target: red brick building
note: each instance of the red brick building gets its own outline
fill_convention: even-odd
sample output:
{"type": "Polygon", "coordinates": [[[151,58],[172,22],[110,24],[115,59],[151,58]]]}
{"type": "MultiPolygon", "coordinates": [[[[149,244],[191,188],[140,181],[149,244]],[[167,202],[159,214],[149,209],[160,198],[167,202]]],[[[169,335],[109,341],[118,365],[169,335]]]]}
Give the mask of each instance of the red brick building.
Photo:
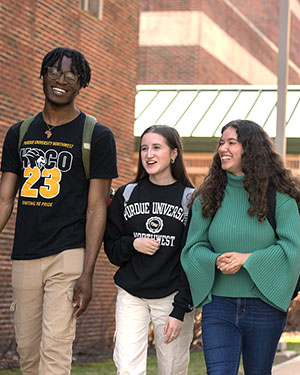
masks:
{"type": "MultiPolygon", "coordinates": [[[[138,48],[139,11],[140,7],[139,0],[126,1],[122,0],[82,0],[49,1],[29,0],[20,1],[12,0],[1,0],[0,5],[0,147],[10,125],[42,110],[44,98],[39,72],[43,56],[50,50],[58,46],[67,46],[82,51],[91,65],[92,75],[90,86],[82,90],[77,101],[78,107],[84,111],[95,116],[99,121],[112,129],[116,136],[118,151],[119,178],[113,185],[120,185],[131,178],[131,171],[128,166],[132,164],[134,141],[133,130],[138,48]]],[[[95,274],[94,297],[87,312],[79,319],[75,348],[97,346],[101,348],[111,346],[114,326],[114,313],[115,295],[112,277],[114,270],[107,260],[102,251],[97,263],[95,274]]],[[[5,351],[14,340],[13,325],[9,310],[11,299],[10,277],[11,273],[10,257],[14,227],[14,214],[0,237],[0,352],[5,351]]]]}
{"type": "MultiPolygon", "coordinates": [[[[251,0],[141,0],[139,64],[138,84],[147,84],[244,84],[277,84],[277,66],[280,0],[251,0]]],[[[289,84],[300,84],[300,56],[299,52],[300,38],[300,0],[290,0],[291,16],[289,79],[289,84]]]]}

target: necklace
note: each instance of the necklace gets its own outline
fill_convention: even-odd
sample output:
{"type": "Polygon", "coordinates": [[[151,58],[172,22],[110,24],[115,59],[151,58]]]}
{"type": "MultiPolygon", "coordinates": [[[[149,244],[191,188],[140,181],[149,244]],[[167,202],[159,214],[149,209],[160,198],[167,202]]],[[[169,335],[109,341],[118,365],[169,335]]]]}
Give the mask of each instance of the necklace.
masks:
{"type": "Polygon", "coordinates": [[[47,127],[47,131],[46,129],[45,133],[47,137],[48,140],[52,135],[52,131],[55,126],[53,125],[51,125],[45,122],[47,127]]]}

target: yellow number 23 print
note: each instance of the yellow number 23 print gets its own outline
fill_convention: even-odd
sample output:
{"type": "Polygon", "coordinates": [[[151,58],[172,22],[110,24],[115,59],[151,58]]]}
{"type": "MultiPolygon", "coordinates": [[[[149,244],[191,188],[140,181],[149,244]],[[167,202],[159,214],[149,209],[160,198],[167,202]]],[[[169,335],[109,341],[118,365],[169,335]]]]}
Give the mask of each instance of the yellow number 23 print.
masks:
{"type": "Polygon", "coordinates": [[[21,190],[20,194],[22,197],[33,198],[37,198],[39,193],[43,198],[51,199],[58,195],[60,190],[60,183],[62,175],[61,171],[58,168],[44,169],[42,171],[37,167],[31,168],[29,165],[24,171],[24,177],[27,178],[21,190]],[[34,184],[42,177],[45,178],[44,182],[44,186],[40,186],[39,188],[33,188],[34,184]]]}

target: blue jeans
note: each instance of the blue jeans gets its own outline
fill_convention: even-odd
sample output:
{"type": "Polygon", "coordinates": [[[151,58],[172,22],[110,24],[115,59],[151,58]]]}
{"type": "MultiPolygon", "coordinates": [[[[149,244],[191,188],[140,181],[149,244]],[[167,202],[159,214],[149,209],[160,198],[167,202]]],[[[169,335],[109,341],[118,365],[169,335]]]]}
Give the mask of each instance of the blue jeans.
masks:
{"type": "Polygon", "coordinates": [[[202,329],[204,352],[207,371],[207,375],[236,375],[238,372],[241,354],[243,358],[243,363],[245,375],[270,375],[272,372],[272,366],[278,343],[286,321],[287,313],[278,310],[259,299],[253,298],[232,298],[213,296],[213,301],[203,307],[202,316],[202,329]]]}

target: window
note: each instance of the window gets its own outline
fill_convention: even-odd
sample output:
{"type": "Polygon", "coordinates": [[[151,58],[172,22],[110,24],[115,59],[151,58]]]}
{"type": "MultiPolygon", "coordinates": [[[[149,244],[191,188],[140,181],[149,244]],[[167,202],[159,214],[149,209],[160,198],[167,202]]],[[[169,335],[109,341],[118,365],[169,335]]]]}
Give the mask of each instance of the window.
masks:
{"type": "Polygon", "coordinates": [[[100,19],[102,18],[103,5],[103,1],[105,0],[80,0],[79,3],[79,8],[88,12],[92,14],[96,17],[100,19]]]}

